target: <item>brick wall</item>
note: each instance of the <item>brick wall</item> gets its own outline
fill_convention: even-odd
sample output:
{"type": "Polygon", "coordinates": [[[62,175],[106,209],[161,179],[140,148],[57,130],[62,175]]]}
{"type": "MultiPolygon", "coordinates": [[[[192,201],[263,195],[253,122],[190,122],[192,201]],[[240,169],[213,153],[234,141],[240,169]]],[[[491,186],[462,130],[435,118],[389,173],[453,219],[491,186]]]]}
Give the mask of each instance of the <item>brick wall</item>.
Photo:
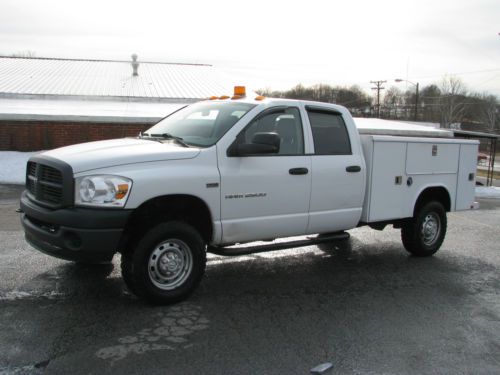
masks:
{"type": "Polygon", "coordinates": [[[31,151],[46,150],[74,144],[92,141],[135,136],[140,132],[149,128],[152,124],[126,124],[104,123],[63,122],[29,121],[0,121],[0,151],[31,151]]]}

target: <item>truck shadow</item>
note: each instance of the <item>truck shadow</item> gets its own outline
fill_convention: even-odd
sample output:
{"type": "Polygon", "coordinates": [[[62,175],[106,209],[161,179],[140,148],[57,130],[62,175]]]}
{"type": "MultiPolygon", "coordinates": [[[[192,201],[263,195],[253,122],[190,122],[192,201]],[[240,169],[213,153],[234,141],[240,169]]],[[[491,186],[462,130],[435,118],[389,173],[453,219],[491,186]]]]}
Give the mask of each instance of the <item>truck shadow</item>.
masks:
{"type": "MultiPolygon", "coordinates": [[[[399,243],[391,241],[366,244],[352,237],[348,240],[309,247],[241,257],[209,257],[206,274],[198,288],[188,300],[198,303],[219,298],[243,298],[250,295],[267,296],[271,298],[287,295],[349,295],[405,290],[421,293],[437,288],[442,292],[463,294],[471,291],[473,278],[482,274],[482,279],[490,272],[495,275],[496,270],[477,259],[471,259],[466,263],[450,249],[443,249],[433,257],[421,258],[408,255],[399,243]]],[[[44,295],[53,295],[65,300],[83,301],[87,304],[135,304],[149,306],[144,302],[139,300],[127,290],[120,273],[120,258],[118,254],[111,264],[91,265],[62,262],[33,277],[21,290],[37,289],[44,295]]]]}
{"type": "MultiPolygon", "coordinates": [[[[256,255],[241,261],[233,260],[222,260],[209,265],[206,277],[202,285],[203,295],[220,295],[243,296],[247,294],[267,295],[272,296],[305,294],[344,295],[358,295],[370,293],[387,293],[391,291],[431,294],[448,293],[458,296],[474,292],[474,277],[483,280],[488,277],[495,279],[496,269],[478,259],[470,258],[465,262],[462,256],[454,254],[452,249],[443,249],[433,257],[423,258],[411,256],[405,251],[400,243],[389,241],[366,244],[353,237],[346,241],[323,244],[313,248],[310,252],[296,252],[292,250],[285,250],[281,256],[275,258],[256,255]]],[[[200,298],[202,293],[196,293],[200,298]]]]}
{"type": "Polygon", "coordinates": [[[101,264],[92,265],[54,260],[56,264],[52,267],[46,268],[45,272],[38,273],[27,282],[18,286],[14,292],[23,299],[32,300],[76,300],[85,299],[86,303],[120,297],[123,293],[124,288],[119,269],[119,260],[118,262],[118,268],[115,263],[101,264]]]}

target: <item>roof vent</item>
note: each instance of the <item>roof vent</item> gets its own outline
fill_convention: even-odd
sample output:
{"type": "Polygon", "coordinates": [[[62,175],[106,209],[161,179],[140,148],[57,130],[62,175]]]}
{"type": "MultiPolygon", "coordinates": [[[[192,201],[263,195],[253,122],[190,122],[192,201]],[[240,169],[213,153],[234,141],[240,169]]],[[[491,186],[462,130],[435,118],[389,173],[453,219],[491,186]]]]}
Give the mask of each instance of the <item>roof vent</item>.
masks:
{"type": "Polygon", "coordinates": [[[138,72],[139,62],[137,61],[138,55],[136,54],[132,54],[132,60],[131,64],[133,69],[133,76],[138,76],[138,72]]]}

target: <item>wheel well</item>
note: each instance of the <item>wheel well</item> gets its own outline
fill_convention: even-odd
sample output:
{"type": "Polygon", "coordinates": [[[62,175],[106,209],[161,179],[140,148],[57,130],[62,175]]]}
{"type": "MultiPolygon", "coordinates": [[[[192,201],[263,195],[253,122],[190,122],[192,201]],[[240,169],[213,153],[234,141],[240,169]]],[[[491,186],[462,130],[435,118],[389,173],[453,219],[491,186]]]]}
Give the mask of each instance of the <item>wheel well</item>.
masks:
{"type": "Polygon", "coordinates": [[[129,241],[138,238],[144,231],[158,223],[173,220],[181,220],[191,225],[198,230],[203,239],[208,243],[212,240],[213,229],[210,211],[206,203],[199,198],[189,195],[169,195],[157,197],[145,202],[140,206],[134,210],[126,225],[120,246],[120,250],[125,250],[129,241]]]}
{"type": "Polygon", "coordinates": [[[451,201],[450,196],[446,188],[442,187],[430,187],[422,191],[415,204],[414,216],[422,206],[431,201],[437,201],[441,203],[444,207],[448,213],[451,209],[451,201]]]}

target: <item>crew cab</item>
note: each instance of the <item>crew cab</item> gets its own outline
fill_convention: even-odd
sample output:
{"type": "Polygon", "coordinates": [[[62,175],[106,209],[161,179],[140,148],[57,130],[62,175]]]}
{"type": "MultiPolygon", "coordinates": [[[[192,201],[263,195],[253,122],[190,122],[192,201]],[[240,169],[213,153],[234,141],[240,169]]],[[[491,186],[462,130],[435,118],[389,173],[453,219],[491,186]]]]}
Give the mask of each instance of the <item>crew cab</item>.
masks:
{"type": "Polygon", "coordinates": [[[474,191],[478,141],[454,139],[447,131],[433,130],[423,134],[410,132],[378,131],[357,127],[348,110],[341,106],[317,102],[245,96],[240,87],[233,97],[216,97],[187,106],[171,114],[137,137],[86,143],[56,149],[33,156],[27,163],[26,188],[20,201],[21,217],[27,242],[44,253],[67,260],[92,263],[109,262],[117,252],[121,253],[122,276],[129,289],[138,296],[155,303],[171,303],[186,298],[200,282],[205,270],[207,252],[225,255],[238,255],[343,239],[348,235],[343,231],[364,225],[381,230],[388,224],[401,229],[403,247],[415,256],[430,256],[440,248],[446,233],[447,212],[475,208],[474,191]],[[254,241],[279,239],[293,236],[305,236],[298,240],[255,245],[254,241]]]}

